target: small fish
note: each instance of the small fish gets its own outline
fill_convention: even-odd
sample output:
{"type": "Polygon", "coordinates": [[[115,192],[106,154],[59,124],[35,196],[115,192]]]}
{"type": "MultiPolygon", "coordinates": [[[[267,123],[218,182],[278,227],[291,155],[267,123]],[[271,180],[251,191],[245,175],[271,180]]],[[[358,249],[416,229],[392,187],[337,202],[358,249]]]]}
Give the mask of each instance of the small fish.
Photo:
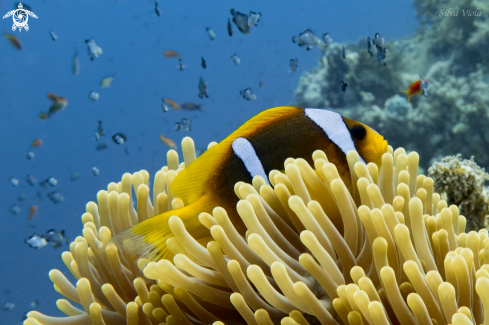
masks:
{"type": "Polygon", "coordinates": [[[35,205],[33,205],[29,207],[29,216],[27,218],[29,222],[33,219],[36,214],[38,210],[38,207],[35,205]]]}
{"type": "Polygon", "coordinates": [[[228,35],[231,36],[233,35],[233,28],[230,20],[228,17],[227,27],[228,35]]]}
{"type": "Polygon", "coordinates": [[[203,69],[206,69],[206,62],[202,56],[201,58],[201,65],[203,69]]]}
{"type": "Polygon", "coordinates": [[[13,177],[11,177],[9,181],[10,181],[10,183],[14,186],[18,186],[19,184],[19,180],[13,177]]]}
{"type": "Polygon", "coordinates": [[[179,110],[180,108],[179,104],[175,101],[169,98],[164,98],[165,103],[170,107],[175,110],[179,110]]]}
{"type": "Polygon", "coordinates": [[[187,132],[191,131],[191,120],[186,118],[182,118],[180,124],[181,128],[181,131],[187,132]]]}
{"type": "Polygon", "coordinates": [[[377,56],[377,52],[378,50],[373,41],[369,36],[367,39],[367,45],[368,53],[369,53],[371,57],[376,56],[377,56]]]}
{"type": "Polygon", "coordinates": [[[6,33],[4,33],[4,37],[9,41],[12,46],[19,50],[23,49],[22,48],[22,45],[20,41],[16,36],[6,33]]]}
{"type": "Polygon", "coordinates": [[[40,249],[46,246],[48,242],[47,241],[46,239],[39,235],[35,233],[29,237],[29,238],[23,241],[27,244],[28,244],[29,247],[37,249],[40,249]]]}
{"type": "Polygon", "coordinates": [[[31,147],[38,147],[42,145],[43,141],[40,139],[36,139],[31,142],[31,147]]]}
{"type": "Polygon", "coordinates": [[[26,153],[26,158],[29,160],[34,159],[35,155],[32,151],[30,151],[26,153]]]}
{"type": "Polygon", "coordinates": [[[231,56],[231,57],[235,65],[236,65],[240,64],[241,60],[240,59],[237,55],[236,53],[231,56]]]}
{"type": "Polygon", "coordinates": [[[200,112],[202,105],[203,104],[198,104],[190,102],[185,102],[187,103],[184,103],[179,107],[183,110],[187,110],[192,111],[199,110],[200,112]]]}
{"type": "Polygon", "coordinates": [[[19,201],[24,201],[25,199],[25,195],[24,194],[20,194],[17,199],[19,201]]]}
{"type": "Polygon", "coordinates": [[[182,64],[182,60],[180,58],[178,64],[176,67],[179,71],[183,71],[186,66],[182,64]]]}
{"type": "Polygon", "coordinates": [[[173,50],[168,50],[164,51],[162,55],[166,58],[179,58],[182,56],[179,53],[173,50]]]}
{"type": "Polygon", "coordinates": [[[46,118],[48,118],[52,115],[62,110],[68,105],[68,101],[63,97],[59,97],[54,94],[54,93],[51,92],[47,94],[48,99],[49,99],[53,102],[49,108],[47,113],[44,114],[46,114],[46,118]]]}
{"type": "Polygon", "coordinates": [[[346,54],[344,46],[342,44],[342,49],[340,53],[341,58],[345,59],[346,58],[346,54]]]}
{"type": "Polygon", "coordinates": [[[259,88],[262,89],[263,89],[263,85],[262,81],[259,81],[258,84],[259,88]]]}
{"type": "Polygon", "coordinates": [[[33,301],[30,303],[30,307],[33,308],[37,306],[38,304],[39,306],[39,301],[35,300],[37,301],[33,301]]]}
{"type": "Polygon", "coordinates": [[[64,198],[59,191],[55,191],[48,193],[48,197],[52,202],[56,204],[64,201],[64,198]]]}
{"type": "Polygon", "coordinates": [[[327,46],[333,43],[333,39],[329,36],[329,32],[326,32],[322,37],[324,44],[328,45],[327,46]]]}
{"type": "Polygon", "coordinates": [[[167,104],[164,98],[162,98],[162,102],[161,107],[163,112],[166,113],[170,109],[167,104]]]}
{"type": "Polygon", "coordinates": [[[211,28],[207,27],[206,30],[210,39],[213,40],[216,38],[216,34],[215,33],[211,28]]]}
{"type": "Polygon", "coordinates": [[[59,231],[59,232],[54,229],[49,229],[44,236],[47,242],[51,243],[53,247],[54,248],[58,248],[62,246],[63,244],[67,244],[68,241],[65,237],[65,231],[63,230],[59,231]]]}
{"type": "Polygon", "coordinates": [[[191,130],[191,120],[189,119],[183,118],[182,117],[181,122],[176,122],[175,124],[174,131],[182,131],[187,132],[191,130]]]}
{"type": "Polygon", "coordinates": [[[402,91],[408,95],[408,97],[407,101],[410,102],[410,100],[413,96],[418,95],[425,94],[423,95],[428,96],[429,82],[425,79],[423,79],[420,75],[420,79],[410,84],[408,90],[404,90],[402,91]]]}
{"type": "Polygon", "coordinates": [[[96,141],[101,137],[105,135],[103,132],[102,123],[102,121],[97,121],[97,130],[94,135],[94,137],[96,141]]]}
{"type": "Polygon", "coordinates": [[[298,58],[294,58],[296,59],[290,59],[289,72],[293,73],[294,72],[297,70],[298,62],[298,58]]]}
{"type": "Polygon", "coordinates": [[[128,157],[129,153],[127,145],[125,148],[124,146],[124,148],[125,153],[128,157]]]}
{"type": "Polygon", "coordinates": [[[76,47],[75,49],[75,53],[72,59],[72,71],[73,75],[78,76],[80,72],[79,59],[76,47]]]}
{"type": "Polygon", "coordinates": [[[112,136],[112,139],[116,144],[121,145],[125,143],[126,142],[126,138],[124,134],[120,133],[117,133],[112,136]]]}
{"type": "Polygon", "coordinates": [[[94,176],[98,176],[100,171],[96,166],[92,166],[92,172],[94,176]]]}
{"type": "Polygon", "coordinates": [[[56,41],[57,39],[57,35],[53,32],[55,31],[51,30],[50,31],[49,33],[52,40],[52,41],[56,41]]]}
{"type": "Polygon", "coordinates": [[[100,56],[103,52],[102,48],[97,45],[94,39],[89,39],[85,40],[86,45],[87,43],[88,55],[90,56],[90,60],[92,60],[92,61],[100,56]]]}
{"type": "Polygon", "coordinates": [[[341,81],[340,84],[341,89],[344,93],[345,92],[348,85],[349,84],[343,81],[341,81]]]}
{"type": "Polygon", "coordinates": [[[88,98],[93,102],[98,101],[100,97],[99,93],[93,91],[92,90],[89,94],[88,98]]]}
{"type": "Polygon", "coordinates": [[[207,83],[200,77],[198,86],[199,92],[198,97],[202,99],[205,97],[207,98],[209,97],[207,93],[207,83]]]}
{"type": "Polygon", "coordinates": [[[73,181],[78,179],[79,177],[79,173],[77,172],[75,172],[71,174],[70,179],[71,180],[73,181]]]}
{"type": "Polygon", "coordinates": [[[154,11],[159,18],[161,15],[161,11],[159,7],[157,2],[155,0],[154,3],[154,11]]]}
{"type": "Polygon", "coordinates": [[[385,48],[381,48],[377,47],[377,56],[376,58],[377,62],[382,63],[384,65],[386,65],[386,57],[387,49],[385,48]]]}
{"type": "Polygon", "coordinates": [[[109,76],[103,77],[100,81],[100,86],[103,88],[111,87],[110,86],[115,78],[115,74],[111,76],[109,76]]]}
{"type": "Polygon", "coordinates": [[[21,209],[18,205],[14,204],[12,204],[9,209],[9,212],[13,214],[13,215],[17,215],[20,214],[21,210],[21,209]]]}
{"type": "Polygon", "coordinates": [[[53,186],[53,187],[57,185],[58,181],[53,177],[50,177],[47,179],[47,183],[52,186],[53,186]]]}
{"type": "Polygon", "coordinates": [[[320,43],[319,39],[314,33],[311,29],[306,29],[305,31],[301,33],[297,36],[293,36],[292,38],[292,42],[295,43],[299,43],[297,44],[301,47],[305,45],[307,50],[311,50],[314,46],[320,43]]]}
{"type": "Polygon", "coordinates": [[[99,143],[96,147],[95,149],[98,151],[106,149],[108,147],[106,143],[99,143]]]}
{"type": "Polygon", "coordinates": [[[257,98],[255,94],[253,92],[251,88],[252,87],[249,87],[245,89],[240,91],[240,96],[241,94],[243,98],[247,100],[255,100],[257,98]]]}
{"type": "Polygon", "coordinates": [[[159,137],[163,144],[167,146],[170,149],[176,149],[177,147],[174,141],[169,138],[165,137],[160,134],[159,133],[159,137]]]}
{"type": "Polygon", "coordinates": [[[248,25],[251,26],[257,26],[258,22],[259,22],[262,15],[260,12],[256,13],[257,12],[250,11],[248,18],[248,25]]]}
{"type": "Polygon", "coordinates": [[[378,33],[376,33],[373,40],[374,45],[375,45],[379,48],[383,48],[384,44],[384,38],[378,33]]]}
{"type": "Polygon", "coordinates": [[[34,186],[36,183],[37,185],[37,180],[32,174],[28,174],[27,176],[26,174],[26,182],[29,184],[27,185],[34,186]]]}
{"type": "Polygon", "coordinates": [[[233,17],[232,20],[243,34],[248,34],[250,31],[250,27],[248,23],[248,15],[238,12],[231,8],[230,12],[233,17]]]}
{"type": "Polygon", "coordinates": [[[48,114],[44,112],[40,112],[38,116],[41,120],[47,120],[49,118],[48,114]]]}
{"type": "Polygon", "coordinates": [[[6,311],[10,311],[14,309],[16,305],[14,304],[16,303],[7,302],[3,305],[2,309],[6,311]]]}

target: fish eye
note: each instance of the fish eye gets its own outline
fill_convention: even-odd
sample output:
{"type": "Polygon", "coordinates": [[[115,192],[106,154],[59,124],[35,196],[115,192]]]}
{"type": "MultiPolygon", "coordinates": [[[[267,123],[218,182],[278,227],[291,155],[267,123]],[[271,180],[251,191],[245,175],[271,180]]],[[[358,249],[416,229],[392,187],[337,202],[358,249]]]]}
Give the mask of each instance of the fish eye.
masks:
{"type": "Polygon", "coordinates": [[[365,137],[367,133],[365,128],[361,125],[355,125],[350,131],[352,137],[357,140],[363,140],[365,137]]]}

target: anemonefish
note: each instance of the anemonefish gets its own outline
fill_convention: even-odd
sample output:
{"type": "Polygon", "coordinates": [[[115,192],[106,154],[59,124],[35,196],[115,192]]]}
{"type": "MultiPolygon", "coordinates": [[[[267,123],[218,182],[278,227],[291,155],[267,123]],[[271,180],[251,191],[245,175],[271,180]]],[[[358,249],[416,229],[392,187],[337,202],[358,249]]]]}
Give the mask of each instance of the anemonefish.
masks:
{"type": "Polygon", "coordinates": [[[113,242],[123,248],[128,253],[153,259],[172,258],[172,253],[166,248],[166,241],[172,234],[168,225],[168,219],[174,215],[178,216],[183,222],[187,230],[195,239],[204,241],[210,236],[209,231],[198,221],[198,215],[202,212],[212,213],[213,208],[219,206],[225,209],[234,225],[240,234],[244,235],[246,230],[243,222],[236,211],[236,205],[239,200],[234,191],[235,184],[239,181],[251,183],[253,178],[259,174],[268,184],[268,173],[273,170],[283,170],[284,162],[288,157],[303,158],[313,167],[312,153],[317,149],[324,150],[329,161],[337,166],[338,172],[346,184],[352,184],[346,154],[351,150],[357,150],[360,160],[367,163],[372,162],[380,167],[382,156],[387,150],[387,141],[374,130],[363,124],[349,119],[329,110],[291,107],[277,107],[260,112],[219,143],[205,152],[181,171],[171,184],[169,192],[172,197],[181,199],[185,205],[183,208],[172,210],[150,218],[124,231],[113,238],[113,242]]]}
{"type": "Polygon", "coordinates": [[[410,84],[408,90],[404,90],[402,91],[408,95],[408,103],[412,97],[416,95],[425,94],[423,95],[428,96],[429,82],[425,79],[423,79],[420,75],[420,79],[410,84]]]}

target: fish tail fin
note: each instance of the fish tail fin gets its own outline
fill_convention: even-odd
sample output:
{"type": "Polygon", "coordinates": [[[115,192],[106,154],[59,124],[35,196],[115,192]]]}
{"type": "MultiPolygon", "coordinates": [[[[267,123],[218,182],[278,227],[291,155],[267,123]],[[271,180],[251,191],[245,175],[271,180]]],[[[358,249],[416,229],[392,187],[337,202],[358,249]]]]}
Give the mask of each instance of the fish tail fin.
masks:
{"type": "Polygon", "coordinates": [[[409,92],[408,90],[402,90],[402,92],[407,94],[408,98],[407,96],[407,102],[410,102],[410,100],[412,96],[409,92]]]}
{"type": "Polygon", "coordinates": [[[188,233],[197,240],[205,238],[210,236],[208,229],[201,224],[198,219],[198,215],[202,212],[206,212],[211,213],[213,208],[212,202],[205,195],[198,200],[182,208],[168,211],[145,220],[122,232],[113,237],[111,242],[117,245],[133,262],[142,257],[152,261],[157,261],[161,259],[171,259],[175,255],[167,247],[166,242],[173,234],[168,223],[170,217],[177,216],[181,219],[188,233]]]}

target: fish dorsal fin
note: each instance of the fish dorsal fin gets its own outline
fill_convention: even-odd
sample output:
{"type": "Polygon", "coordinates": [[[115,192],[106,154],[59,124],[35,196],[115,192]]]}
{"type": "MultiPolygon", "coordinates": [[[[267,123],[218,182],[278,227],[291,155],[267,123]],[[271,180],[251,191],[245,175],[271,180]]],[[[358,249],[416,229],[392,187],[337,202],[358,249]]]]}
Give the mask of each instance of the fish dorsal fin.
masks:
{"type": "Polygon", "coordinates": [[[206,182],[210,175],[218,171],[224,158],[232,153],[232,143],[236,138],[241,137],[249,138],[258,128],[262,128],[280,118],[285,118],[292,114],[296,114],[304,109],[290,106],[283,106],[269,109],[262,112],[256,115],[219,143],[204,153],[188,166],[181,171],[171,184],[170,191],[172,197],[179,198],[187,205],[199,199],[203,194],[206,182]]]}

